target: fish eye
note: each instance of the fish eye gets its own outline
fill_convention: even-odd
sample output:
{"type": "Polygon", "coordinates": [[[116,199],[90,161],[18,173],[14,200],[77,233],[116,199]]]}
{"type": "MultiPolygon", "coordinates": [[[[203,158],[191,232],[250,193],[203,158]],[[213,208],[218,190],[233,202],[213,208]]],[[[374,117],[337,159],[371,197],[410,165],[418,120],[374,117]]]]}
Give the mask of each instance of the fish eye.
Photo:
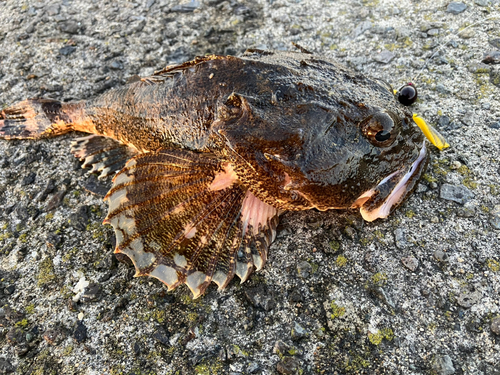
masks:
{"type": "Polygon", "coordinates": [[[411,83],[411,82],[407,84],[398,89],[396,93],[397,98],[400,103],[406,106],[409,106],[416,102],[418,94],[416,87],[413,83],[411,83]]]}
{"type": "Polygon", "coordinates": [[[375,136],[375,139],[380,142],[383,142],[389,139],[391,135],[391,133],[387,131],[383,130],[378,132],[377,132],[375,136]]]}
{"type": "Polygon", "coordinates": [[[392,144],[397,134],[397,129],[396,124],[392,116],[385,112],[379,112],[369,116],[360,123],[360,128],[363,134],[372,145],[379,147],[386,147],[392,144]]]}

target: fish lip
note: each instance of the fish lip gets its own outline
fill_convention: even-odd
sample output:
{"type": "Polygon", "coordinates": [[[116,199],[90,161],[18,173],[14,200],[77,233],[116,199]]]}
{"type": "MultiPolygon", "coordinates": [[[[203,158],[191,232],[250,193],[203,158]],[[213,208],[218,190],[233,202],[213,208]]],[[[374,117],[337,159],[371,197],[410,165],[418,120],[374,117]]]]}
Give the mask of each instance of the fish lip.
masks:
{"type": "Polygon", "coordinates": [[[405,198],[413,189],[418,181],[420,176],[424,169],[427,159],[427,152],[426,143],[424,140],[418,156],[408,169],[403,168],[394,172],[387,176],[375,187],[362,194],[353,204],[350,208],[360,208],[360,212],[364,220],[371,222],[379,218],[386,218],[405,198]],[[382,201],[379,199],[380,191],[391,187],[389,194],[382,201]]]}

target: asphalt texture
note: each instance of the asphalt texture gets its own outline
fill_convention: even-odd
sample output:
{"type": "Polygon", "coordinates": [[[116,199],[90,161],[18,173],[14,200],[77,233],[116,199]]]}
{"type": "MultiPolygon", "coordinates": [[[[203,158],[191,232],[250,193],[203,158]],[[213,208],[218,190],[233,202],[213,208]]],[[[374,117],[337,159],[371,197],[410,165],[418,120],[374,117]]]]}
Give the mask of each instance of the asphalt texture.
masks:
{"type": "Polygon", "coordinates": [[[204,296],[193,301],[186,286],[170,292],[154,278],[133,278],[133,266],[125,259],[113,256],[114,236],[111,227],[100,225],[108,209],[101,199],[111,184],[88,174],[68,151],[74,134],[41,141],[0,141],[0,373],[45,374],[500,374],[500,25],[499,0],[479,0],[456,3],[445,1],[214,0],[181,2],[163,0],[131,1],[7,1],[0,1],[0,105],[5,107],[26,98],[43,97],[66,101],[90,98],[125,83],[135,75],[146,76],[163,67],[210,53],[238,55],[247,48],[293,50],[292,41],[317,54],[332,57],[358,71],[390,82],[395,88],[412,80],[419,88],[419,99],[412,109],[440,131],[452,146],[441,153],[432,146],[430,166],[413,195],[387,219],[366,224],[357,211],[297,212],[284,214],[266,267],[240,286],[236,278],[222,294],[212,285],[204,296]]]}

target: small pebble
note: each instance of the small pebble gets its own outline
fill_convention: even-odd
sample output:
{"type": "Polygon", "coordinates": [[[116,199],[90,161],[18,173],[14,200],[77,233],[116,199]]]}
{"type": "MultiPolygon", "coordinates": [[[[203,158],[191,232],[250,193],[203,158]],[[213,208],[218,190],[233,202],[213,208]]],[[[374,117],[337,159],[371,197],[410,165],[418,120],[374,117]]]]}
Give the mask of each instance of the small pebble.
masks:
{"type": "Polygon", "coordinates": [[[447,255],[444,251],[440,250],[436,250],[434,253],[434,257],[439,261],[443,261],[447,260],[448,256],[447,255]]]}
{"type": "Polygon", "coordinates": [[[179,4],[171,8],[172,13],[173,12],[184,13],[189,13],[200,7],[200,2],[195,0],[193,0],[188,3],[184,4],[179,4]]]}
{"type": "Polygon", "coordinates": [[[409,256],[408,257],[402,258],[401,261],[406,268],[413,272],[418,268],[418,261],[415,257],[409,256]]]}
{"type": "Polygon", "coordinates": [[[289,357],[285,357],[279,362],[278,363],[276,369],[279,374],[295,374],[299,372],[300,368],[300,363],[297,358],[289,357]]]}
{"type": "Polygon", "coordinates": [[[446,12],[450,13],[455,14],[455,15],[463,12],[467,9],[467,5],[463,3],[459,2],[451,2],[448,6],[446,10],[446,12]]]}
{"type": "Polygon", "coordinates": [[[68,21],[61,23],[60,28],[61,31],[65,33],[72,34],[77,34],[78,32],[80,27],[76,21],[75,21],[69,20],[71,21],[68,21]]]}
{"type": "Polygon", "coordinates": [[[453,363],[450,357],[451,356],[446,355],[442,356],[439,355],[435,357],[434,358],[432,362],[432,369],[436,375],[451,375],[455,373],[455,369],[453,365],[453,363]]]}
{"type": "Polygon", "coordinates": [[[297,266],[297,271],[301,278],[308,278],[310,274],[312,271],[312,266],[306,261],[301,261],[297,266]]]}
{"type": "Polygon", "coordinates": [[[470,292],[460,293],[457,297],[457,303],[461,306],[465,308],[468,308],[480,302],[482,295],[480,292],[474,291],[476,292],[470,292]]]}
{"type": "Polygon", "coordinates": [[[500,70],[493,70],[491,71],[490,72],[490,82],[494,85],[498,87],[500,87],[500,70]]]}
{"type": "Polygon", "coordinates": [[[248,288],[245,290],[245,294],[248,300],[256,307],[262,308],[266,311],[270,311],[276,306],[276,302],[275,293],[271,289],[264,285],[260,285],[253,288],[248,288]]]}
{"type": "Polygon", "coordinates": [[[484,7],[492,5],[491,4],[491,0],[474,0],[474,2],[476,5],[484,7]]]}
{"type": "Polygon", "coordinates": [[[464,204],[473,198],[474,198],[474,194],[470,190],[463,186],[458,186],[447,184],[442,184],[440,192],[440,198],[447,200],[453,201],[463,205],[464,204]]]}
{"type": "Polygon", "coordinates": [[[122,70],[124,67],[123,63],[121,61],[115,60],[110,64],[110,68],[114,70],[122,70]]]}
{"type": "Polygon", "coordinates": [[[259,369],[260,368],[258,363],[256,362],[252,362],[248,365],[247,369],[247,373],[251,374],[256,373],[259,369]]]}
{"type": "Polygon", "coordinates": [[[58,345],[64,338],[60,329],[49,329],[43,334],[43,338],[48,344],[53,345],[58,345]]]}
{"type": "Polygon", "coordinates": [[[80,296],[80,301],[84,303],[96,301],[100,299],[101,293],[101,289],[100,285],[95,283],[91,283],[83,290],[80,296]]]}
{"type": "Polygon", "coordinates": [[[34,172],[30,172],[24,177],[23,178],[21,182],[21,186],[26,186],[31,184],[35,181],[36,177],[36,173],[34,172]]]}
{"type": "Polygon", "coordinates": [[[394,232],[396,246],[401,249],[406,248],[408,245],[408,243],[406,238],[406,234],[404,230],[400,228],[397,228],[394,232]]]}
{"type": "Polygon", "coordinates": [[[500,337],[500,317],[496,317],[492,319],[490,329],[491,327],[491,331],[497,335],[499,335],[500,337]]]}
{"type": "Polygon", "coordinates": [[[344,230],[344,232],[349,239],[354,240],[356,237],[356,233],[355,229],[350,226],[347,226],[344,230]]]}
{"type": "Polygon", "coordinates": [[[45,9],[47,14],[47,15],[51,16],[55,16],[55,15],[59,14],[60,10],[60,5],[56,4],[52,4],[54,5],[50,5],[45,9]]]}
{"type": "Polygon", "coordinates": [[[71,54],[76,51],[76,47],[72,46],[66,46],[60,49],[59,48],[59,53],[64,56],[67,56],[71,54]]]}
{"type": "Polygon", "coordinates": [[[500,38],[493,38],[495,39],[490,39],[488,42],[494,47],[500,49],[500,38]]]}
{"type": "Polygon", "coordinates": [[[500,205],[496,205],[490,213],[490,223],[494,229],[500,229],[500,205]]]}
{"type": "Polygon", "coordinates": [[[169,338],[167,334],[163,328],[159,326],[153,335],[153,338],[163,345],[166,346],[170,346],[169,338]]]}
{"type": "Polygon", "coordinates": [[[470,207],[461,207],[457,209],[457,216],[464,218],[472,218],[475,216],[475,212],[474,208],[470,207]]]}
{"type": "Polygon", "coordinates": [[[87,338],[87,328],[83,323],[82,321],[78,321],[73,332],[73,338],[79,343],[80,343],[84,342],[87,338]]]}
{"type": "Polygon", "coordinates": [[[273,353],[277,354],[281,357],[288,353],[292,348],[291,346],[287,344],[283,341],[281,340],[277,340],[279,341],[276,341],[274,346],[273,349],[273,353]]]}
{"type": "Polygon", "coordinates": [[[500,64],[500,50],[496,51],[492,51],[484,53],[482,62],[486,64],[500,64]]]}
{"type": "Polygon", "coordinates": [[[308,334],[307,330],[298,323],[294,321],[293,326],[291,332],[291,336],[293,340],[299,340],[302,338],[306,337],[308,334]]]}
{"type": "Polygon", "coordinates": [[[16,327],[12,327],[8,332],[6,336],[8,342],[13,346],[17,346],[22,345],[25,341],[26,339],[24,331],[20,328],[16,327]]]}
{"type": "Polygon", "coordinates": [[[385,50],[384,50],[373,57],[374,60],[380,63],[388,64],[392,59],[393,60],[396,55],[389,51],[385,50]]]}
{"type": "Polygon", "coordinates": [[[0,358],[0,373],[2,374],[6,374],[13,373],[15,370],[14,366],[6,359],[2,358],[0,358]]]}

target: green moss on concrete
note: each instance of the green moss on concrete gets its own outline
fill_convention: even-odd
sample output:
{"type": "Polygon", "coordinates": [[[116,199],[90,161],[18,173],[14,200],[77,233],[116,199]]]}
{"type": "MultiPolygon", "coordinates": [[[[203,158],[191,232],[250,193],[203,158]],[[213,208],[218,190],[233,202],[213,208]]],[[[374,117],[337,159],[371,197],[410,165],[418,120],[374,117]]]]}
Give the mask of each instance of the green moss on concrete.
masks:
{"type": "Polygon", "coordinates": [[[340,242],[335,240],[333,240],[329,242],[329,245],[332,250],[334,253],[338,251],[340,248],[340,242]]]}
{"type": "Polygon", "coordinates": [[[25,312],[28,314],[33,314],[35,310],[35,305],[33,304],[31,304],[25,307],[25,312]]]}
{"type": "Polygon", "coordinates": [[[56,280],[56,276],[54,271],[54,267],[52,262],[52,258],[47,257],[40,263],[39,268],[39,272],[37,278],[37,283],[38,287],[40,287],[50,283],[56,280]]]}
{"type": "Polygon", "coordinates": [[[22,320],[15,323],[15,326],[20,327],[24,327],[28,326],[29,323],[27,319],[22,319],[22,320]]]}
{"type": "Polygon", "coordinates": [[[63,262],[67,262],[73,258],[78,252],[79,251],[78,248],[74,247],[65,254],[63,255],[62,260],[63,262]]]}
{"type": "Polygon", "coordinates": [[[336,258],[335,263],[338,267],[342,267],[346,265],[348,261],[348,259],[342,255],[340,255],[336,258]]]}
{"type": "Polygon", "coordinates": [[[387,274],[383,272],[378,272],[371,277],[373,284],[380,286],[382,286],[386,284],[388,279],[387,274]]]}
{"type": "Polygon", "coordinates": [[[250,354],[242,349],[237,345],[234,344],[232,345],[233,351],[236,355],[240,354],[245,357],[249,357],[250,354]]]}
{"type": "Polygon", "coordinates": [[[372,344],[377,346],[381,343],[384,338],[388,341],[392,341],[394,337],[394,334],[391,328],[384,328],[375,333],[368,333],[368,339],[372,344]]]}
{"type": "Polygon", "coordinates": [[[435,182],[439,181],[436,178],[427,173],[425,173],[422,177],[425,181],[429,183],[435,182]]]}
{"type": "Polygon", "coordinates": [[[71,354],[73,351],[73,346],[71,345],[69,345],[65,347],[62,354],[63,356],[67,356],[71,354]]]}
{"type": "Polygon", "coordinates": [[[197,313],[193,312],[191,314],[190,312],[187,316],[188,321],[193,322],[197,321],[199,316],[197,313]]]}
{"type": "Polygon", "coordinates": [[[414,211],[413,210],[409,210],[407,211],[406,211],[405,215],[409,218],[411,219],[412,218],[416,215],[414,211]]]}
{"type": "Polygon", "coordinates": [[[477,182],[473,181],[472,178],[468,177],[467,177],[463,179],[462,184],[466,187],[472,190],[476,189],[478,185],[477,182]]]}
{"type": "Polygon", "coordinates": [[[486,266],[493,272],[498,272],[500,269],[500,263],[497,261],[493,259],[488,259],[486,262],[486,266]]]}
{"type": "Polygon", "coordinates": [[[224,367],[222,363],[218,360],[217,360],[212,363],[206,360],[204,360],[201,364],[197,365],[194,369],[196,374],[203,375],[210,375],[223,374],[224,372],[224,367]]]}
{"type": "Polygon", "coordinates": [[[87,231],[92,232],[92,237],[93,239],[97,239],[103,242],[106,238],[105,232],[107,228],[100,223],[98,222],[96,223],[92,223],[87,225],[86,228],[87,231]]]}
{"type": "Polygon", "coordinates": [[[25,233],[21,234],[18,238],[18,240],[22,243],[26,243],[27,241],[27,233],[25,233]]]}
{"type": "Polygon", "coordinates": [[[12,233],[8,232],[7,232],[0,234],[0,241],[2,241],[11,237],[12,237],[12,233]]]}
{"type": "Polygon", "coordinates": [[[342,307],[336,304],[333,300],[330,304],[330,306],[332,310],[332,312],[330,316],[331,319],[335,319],[344,316],[346,311],[345,312],[345,307],[342,307]]]}
{"type": "Polygon", "coordinates": [[[138,319],[139,319],[146,322],[147,321],[153,320],[159,323],[163,323],[164,322],[166,318],[166,314],[165,310],[159,309],[155,309],[151,311],[146,311],[138,314],[138,319]]]}

